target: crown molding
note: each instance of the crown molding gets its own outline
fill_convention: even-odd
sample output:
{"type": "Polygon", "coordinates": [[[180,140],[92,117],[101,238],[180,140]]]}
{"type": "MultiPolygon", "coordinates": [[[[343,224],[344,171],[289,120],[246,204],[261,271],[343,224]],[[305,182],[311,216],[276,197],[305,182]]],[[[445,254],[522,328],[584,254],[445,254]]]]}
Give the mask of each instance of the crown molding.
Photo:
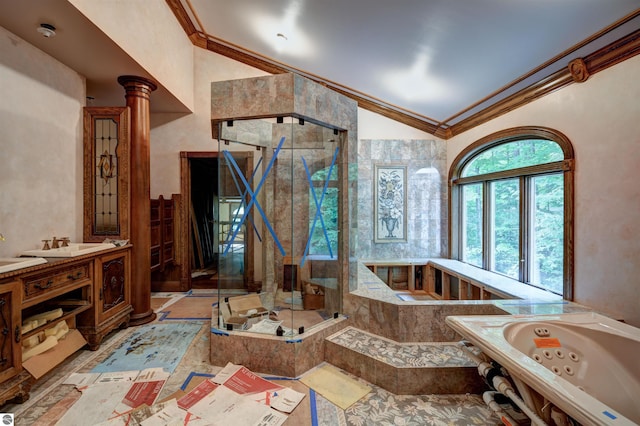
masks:
{"type": "MultiPolygon", "coordinates": [[[[356,101],[359,107],[446,140],[516,109],[573,83],[583,83],[592,75],[640,53],[640,29],[585,57],[572,59],[565,68],[535,82],[513,94],[492,104],[452,125],[447,124],[453,119],[483,102],[489,101],[521,81],[524,77],[513,82],[468,108],[441,122],[383,101],[337,83],[303,71],[266,57],[259,54],[216,38],[197,28],[180,0],[165,0],[193,44],[255,68],[272,74],[287,73],[295,73],[334,90],[356,101]]],[[[639,15],[638,11],[597,34],[594,38],[639,15]]]]}

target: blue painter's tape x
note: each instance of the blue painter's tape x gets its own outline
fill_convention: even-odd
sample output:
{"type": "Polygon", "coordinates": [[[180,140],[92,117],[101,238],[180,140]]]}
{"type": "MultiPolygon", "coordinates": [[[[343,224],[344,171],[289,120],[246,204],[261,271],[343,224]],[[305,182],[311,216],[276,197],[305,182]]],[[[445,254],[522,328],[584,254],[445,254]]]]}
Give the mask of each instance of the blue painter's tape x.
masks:
{"type": "MultiPolygon", "coordinates": [[[[267,217],[257,200],[257,196],[260,192],[264,183],[272,168],[285,141],[285,137],[282,137],[273,156],[269,162],[261,179],[257,186],[255,191],[251,191],[251,186],[242,173],[237,163],[233,158],[229,151],[222,151],[225,157],[233,167],[245,186],[246,192],[250,197],[241,219],[239,223],[242,224],[246,220],[252,206],[255,205],[261,216],[265,225],[274,239],[274,241],[282,256],[286,256],[286,253],[267,217]]],[[[231,237],[229,246],[227,246],[223,254],[226,255],[231,244],[235,239],[240,227],[236,227],[231,237]]]]}

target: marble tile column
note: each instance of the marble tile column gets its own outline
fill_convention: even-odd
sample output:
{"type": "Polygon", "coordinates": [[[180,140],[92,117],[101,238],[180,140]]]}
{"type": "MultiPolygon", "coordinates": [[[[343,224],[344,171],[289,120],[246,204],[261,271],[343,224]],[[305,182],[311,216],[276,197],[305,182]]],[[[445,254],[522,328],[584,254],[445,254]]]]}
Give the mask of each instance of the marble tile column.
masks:
{"type": "Polygon", "coordinates": [[[130,109],[131,116],[130,145],[130,241],[133,246],[131,262],[131,299],[133,310],[131,314],[130,325],[140,325],[153,321],[156,315],[151,308],[151,261],[150,248],[151,244],[150,225],[150,94],[157,88],[156,84],[146,78],[130,75],[118,76],[118,81],[125,89],[126,104],[130,109]]]}

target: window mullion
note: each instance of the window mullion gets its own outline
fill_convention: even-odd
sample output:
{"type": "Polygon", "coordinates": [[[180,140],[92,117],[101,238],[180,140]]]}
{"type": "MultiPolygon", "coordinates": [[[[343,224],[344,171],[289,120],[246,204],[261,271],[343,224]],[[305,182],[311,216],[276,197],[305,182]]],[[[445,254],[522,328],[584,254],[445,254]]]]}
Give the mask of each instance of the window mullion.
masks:
{"type": "Polygon", "coordinates": [[[483,213],[482,221],[483,225],[482,246],[482,268],[486,270],[490,270],[491,261],[491,239],[490,235],[491,227],[491,221],[493,212],[491,206],[490,182],[485,180],[482,184],[483,209],[483,213]]]}
{"type": "Polygon", "coordinates": [[[532,257],[530,256],[531,228],[531,208],[533,204],[533,200],[531,198],[531,179],[523,175],[520,179],[520,189],[521,193],[520,202],[520,281],[527,283],[531,282],[530,267],[531,267],[530,262],[532,257]]]}

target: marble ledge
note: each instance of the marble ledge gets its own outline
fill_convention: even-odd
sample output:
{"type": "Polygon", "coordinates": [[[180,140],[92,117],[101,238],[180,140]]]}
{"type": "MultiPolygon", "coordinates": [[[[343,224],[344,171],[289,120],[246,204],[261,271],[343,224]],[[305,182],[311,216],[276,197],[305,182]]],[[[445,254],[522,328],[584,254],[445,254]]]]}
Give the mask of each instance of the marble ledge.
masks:
{"type": "MultiPolygon", "coordinates": [[[[405,300],[401,297],[408,291],[395,291],[390,288],[361,261],[358,261],[357,288],[349,294],[398,306],[427,306],[460,305],[474,306],[481,305],[491,305],[496,307],[508,314],[516,315],[573,313],[580,312],[595,312],[592,308],[559,298],[555,300],[547,298],[537,299],[533,296],[526,299],[513,298],[509,299],[481,300],[439,300],[426,297],[422,300],[405,300]]],[[[392,265],[395,261],[377,260],[377,264],[392,265]]],[[[421,264],[427,264],[429,260],[423,263],[424,259],[420,259],[421,264]]],[[[366,264],[370,264],[371,260],[365,260],[366,264]]],[[[444,260],[438,259],[438,265],[444,260]]],[[[605,313],[601,314],[611,316],[605,313]]]]}

